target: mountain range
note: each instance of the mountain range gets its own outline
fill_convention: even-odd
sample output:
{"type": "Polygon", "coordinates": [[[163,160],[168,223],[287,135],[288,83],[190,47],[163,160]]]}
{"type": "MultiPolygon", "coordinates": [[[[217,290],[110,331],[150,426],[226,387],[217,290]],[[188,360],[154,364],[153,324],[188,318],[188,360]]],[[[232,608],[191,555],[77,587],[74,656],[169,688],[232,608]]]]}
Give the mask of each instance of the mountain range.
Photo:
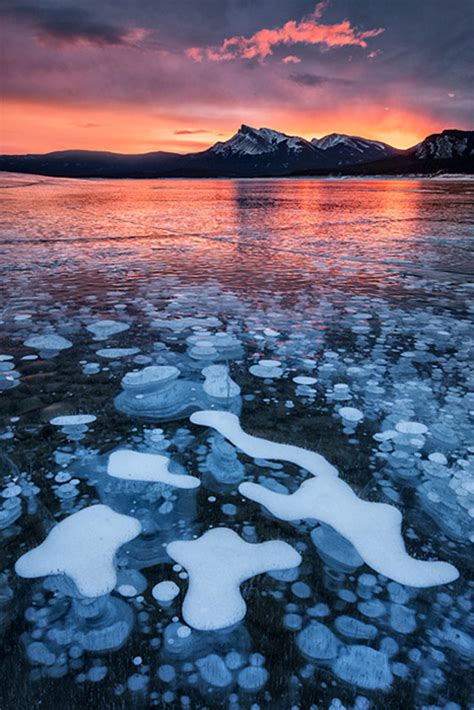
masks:
{"type": "Polygon", "coordinates": [[[0,155],[0,170],[61,177],[102,178],[214,177],[258,177],[304,175],[359,175],[392,174],[474,173],[474,132],[451,129],[427,137],[420,143],[407,150],[399,150],[385,143],[349,135],[333,133],[310,141],[297,136],[292,136],[267,128],[253,128],[244,124],[228,141],[217,143],[206,150],[194,153],[182,154],[161,151],[135,155],[81,150],[58,151],[40,155],[0,155]]]}

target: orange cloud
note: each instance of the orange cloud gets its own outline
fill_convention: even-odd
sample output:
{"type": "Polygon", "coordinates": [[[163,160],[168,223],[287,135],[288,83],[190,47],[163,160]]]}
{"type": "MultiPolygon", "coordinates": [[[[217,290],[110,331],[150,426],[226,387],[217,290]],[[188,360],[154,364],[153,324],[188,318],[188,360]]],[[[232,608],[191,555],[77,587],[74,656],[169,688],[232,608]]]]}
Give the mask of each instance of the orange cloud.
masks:
{"type": "Polygon", "coordinates": [[[296,56],[292,55],[287,55],[289,56],[284,57],[282,61],[285,64],[289,64],[294,63],[292,64],[297,64],[301,62],[301,59],[296,56]]]}
{"type": "Polygon", "coordinates": [[[374,37],[385,31],[381,28],[365,31],[360,31],[353,27],[348,20],[332,25],[321,24],[319,20],[327,4],[325,1],[317,4],[313,13],[300,21],[290,20],[283,27],[272,29],[261,29],[250,37],[236,36],[225,39],[221,45],[200,48],[192,47],[187,50],[187,56],[195,61],[201,61],[205,58],[211,61],[224,61],[238,58],[263,60],[273,53],[273,47],[280,45],[290,46],[301,43],[312,45],[321,44],[328,48],[352,45],[367,47],[367,39],[374,37]]]}

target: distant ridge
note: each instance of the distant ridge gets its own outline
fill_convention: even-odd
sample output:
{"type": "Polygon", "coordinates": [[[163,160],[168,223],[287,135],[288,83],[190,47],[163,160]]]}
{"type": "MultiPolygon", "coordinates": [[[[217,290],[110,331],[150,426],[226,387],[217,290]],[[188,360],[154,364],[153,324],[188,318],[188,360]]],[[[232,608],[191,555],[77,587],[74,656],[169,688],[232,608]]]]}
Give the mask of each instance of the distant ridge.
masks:
{"type": "MultiPolygon", "coordinates": [[[[399,151],[398,154],[360,164],[347,165],[338,173],[346,175],[404,175],[413,174],[418,175],[442,173],[474,174],[474,131],[464,131],[456,129],[446,129],[440,133],[431,135],[415,146],[405,151],[399,151]]],[[[295,173],[301,175],[327,175],[329,171],[316,168],[295,173]]],[[[328,174],[335,174],[339,171],[331,170],[328,174]]]]}
{"type": "Polygon", "coordinates": [[[343,134],[332,134],[309,141],[297,136],[292,136],[267,128],[254,128],[244,124],[229,140],[217,143],[208,149],[197,153],[181,154],[161,151],[135,155],[81,150],[58,151],[41,155],[0,155],[0,170],[60,177],[91,178],[224,177],[257,177],[301,175],[326,175],[427,174],[439,172],[462,173],[474,173],[474,132],[451,129],[429,136],[420,143],[407,150],[399,150],[385,143],[343,134]]]}

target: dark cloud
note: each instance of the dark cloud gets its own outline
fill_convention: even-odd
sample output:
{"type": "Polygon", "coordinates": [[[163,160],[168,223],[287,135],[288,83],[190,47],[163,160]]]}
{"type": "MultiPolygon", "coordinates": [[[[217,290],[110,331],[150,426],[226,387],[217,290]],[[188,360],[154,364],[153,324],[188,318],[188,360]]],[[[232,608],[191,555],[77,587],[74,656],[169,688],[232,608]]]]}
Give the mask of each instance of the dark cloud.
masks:
{"type": "Polygon", "coordinates": [[[351,80],[332,77],[329,77],[311,73],[294,73],[289,75],[288,79],[299,85],[311,87],[321,86],[329,84],[332,85],[350,85],[353,83],[351,80]]]}
{"type": "Polygon", "coordinates": [[[131,40],[131,28],[103,21],[96,19],[92,13],[82,8],[67,6],[50,7],[37,5],[23,5],[5,4],[0,7],[0,15],[9,20],[32,27],[37,37],[42,40],[63,44],[86,43],[93,45],[110,46],[128,45],[131,40]]]}

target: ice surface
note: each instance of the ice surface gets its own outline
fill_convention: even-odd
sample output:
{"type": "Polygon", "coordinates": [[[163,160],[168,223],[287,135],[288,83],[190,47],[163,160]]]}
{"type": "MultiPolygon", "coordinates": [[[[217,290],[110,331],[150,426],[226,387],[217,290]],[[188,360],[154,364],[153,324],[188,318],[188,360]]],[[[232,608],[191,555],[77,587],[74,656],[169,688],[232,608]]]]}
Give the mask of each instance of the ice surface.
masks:
{"type": "Polygon", "coordinates": [[[458,578],[458,572],[454,566],[446,562],[416,560],[407,554],[401,534],[402,515],[395,507],[382,503],[369,502],[358,498],[349,485],[337,477],[337,471],[320,455],[294,446],[278,444],[246,434],[241,428],[237,416],[224,412],[202,411],[191,415],[192,422],[213,427],[249,456],[290,461],[310,471],[315,476],[303,482],[299,489],[291,495],[282,495],[257,484],[247,482],[240,484],[239,491],[248,498],[262,504],[276,517],[285,520],[316,519],[329,525],[351,542],[367,564],[380,573],[402,584],[417,587],[425,587],[448,583],[458,578]]]}
{"type": "Polygon", "coordinates": [[[179,488],[189,489],[199,487],[201,481],[194,476],[171,473],[168,468],[170,461],[168,457],[158,454],[154,454],[134,451],[127,449],[119,449],[111,454],[108,461],[107,470],[108,475],[113,477],[131,481],[138,481],[159,482],[179,488]]]}
{"type": "Polygon", "coordinates": [[[246,612],[246,605],[240,593],[239,587],[242,582],[256,575],[273,570],[297,567],[301,562],[301,557],[291,546],[282,541],[269,541],[255,544],[247,543],[236,533],[228,528],[217,528],[209,530],[196,540],[170,542],[167,546],[169,556],[184,567],[189,575],[189,585],[183,605],[183,618],[189,626],[201,630],[210,630],[228,627],[242,620],[246,612]]]}
{"type": "Polygon", "coordinates": [[[21,556],[16,563],[15,570],[19,576],[27,578],[41,577],[51,575],[66,575],[74,581],[79,592],[86,597],[97,597],[108,593],[115,587],[117,578],[114,562],[115,555],[119,547],[138,536],[141,531],[141,524],[134,518],[117,513],[107,506],[99,504],[88,507],[64,519],[51,530],[47,537],[40,545],[21,556]]]}

